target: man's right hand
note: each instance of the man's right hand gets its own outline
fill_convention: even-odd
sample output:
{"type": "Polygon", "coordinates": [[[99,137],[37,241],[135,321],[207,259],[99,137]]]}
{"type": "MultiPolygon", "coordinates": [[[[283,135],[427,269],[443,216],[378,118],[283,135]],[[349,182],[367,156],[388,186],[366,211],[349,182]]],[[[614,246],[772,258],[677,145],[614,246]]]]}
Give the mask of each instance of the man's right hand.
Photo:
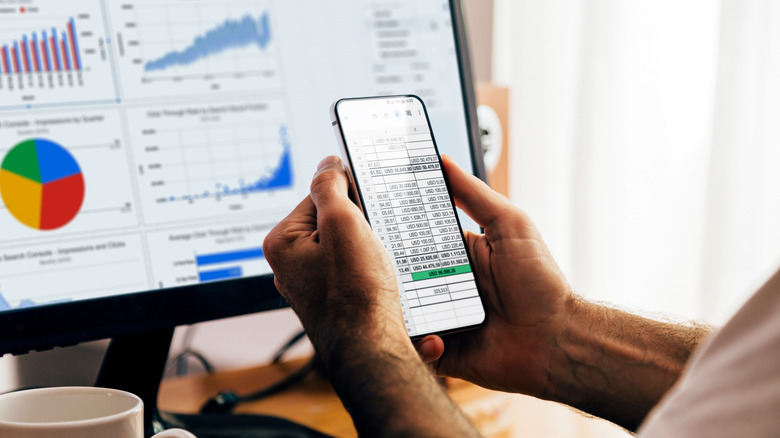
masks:
{"type": "Polygon", "coordinates": [[[444,162],[456,204],[486,229],[484,234],[465,233],[487,314],[486,324],[477,330],[447,336],[444,341],[436,335],[428,336],[417,344],[418,352],[425,361],[432,363],[438,374],[462,378],[492,389],[522,393],[567,404],[616,423],[634,431],[652,408],[679,377],[691,353],[712,328],[697,324],[672,324],[653,320],[582,300],[574,294],[533,224],[525,214],[478,179],[462,170],[448,157],[444,162]]]}
{"type": "Polygon", "coordinates": [[[489,388],[544,397],[550,392],[548,374],[558,339],[565,329],[568,317],[576,301],[570,287],[535,227],[526,214],[488,187],[484,182],[460,169],[451,158],[444,156],[443,161],[456,204],[485,229],[485,234],[465,233],[487,314],[485,326],[479,329],[447,336],[444,341],[436,335],[425,337],[418,345],[418,350],[424,361],[431,362],[438,374],[462,378],[489,388]]]}

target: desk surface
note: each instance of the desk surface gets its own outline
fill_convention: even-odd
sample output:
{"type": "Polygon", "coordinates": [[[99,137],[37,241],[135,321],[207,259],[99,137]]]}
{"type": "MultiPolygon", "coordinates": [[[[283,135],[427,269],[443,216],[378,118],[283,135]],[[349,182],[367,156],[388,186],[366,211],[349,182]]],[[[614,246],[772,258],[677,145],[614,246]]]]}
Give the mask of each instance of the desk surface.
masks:
{"type": "MultiPolygon", "coordinates": [[[[291,388],[271,398],[239,405],[234,412],[280,416],[337,437],[357,435],[350,418],[328,382],[312,372],[305,380],[291,388]]],[[[221,391],[230,390],[240,394],[251,393],[283,378],[301,367],[307,360],[302,359],[281,364],[220,372],[214,374],[166,379],[161,386],[159,404],[160,410],[178,413],[196,413],[206,400],[221,391]]],[[[504,401],[501,394],[459,380],[447,379],[449,395],[459,404],[486,435],[499,437],[505,435],[501,417],[506,410],[500,406],[504,401]]]]}

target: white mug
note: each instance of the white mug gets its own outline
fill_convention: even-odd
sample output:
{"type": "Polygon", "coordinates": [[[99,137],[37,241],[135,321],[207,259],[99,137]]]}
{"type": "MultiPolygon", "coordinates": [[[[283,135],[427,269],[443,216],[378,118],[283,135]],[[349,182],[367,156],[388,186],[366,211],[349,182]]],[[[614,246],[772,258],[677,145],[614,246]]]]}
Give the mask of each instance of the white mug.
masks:
{"type": "MultiPolygon", "coordinates": [[[[27,390],[0,395],[0,438],[143,438],[143,402],[138,396],[124,391],[103,388],[87,387],[57,387],[27,390]]],[[[181,429],[172,429],[156,434],[154,438],[196,438],[192,434],[181,429]]]]}

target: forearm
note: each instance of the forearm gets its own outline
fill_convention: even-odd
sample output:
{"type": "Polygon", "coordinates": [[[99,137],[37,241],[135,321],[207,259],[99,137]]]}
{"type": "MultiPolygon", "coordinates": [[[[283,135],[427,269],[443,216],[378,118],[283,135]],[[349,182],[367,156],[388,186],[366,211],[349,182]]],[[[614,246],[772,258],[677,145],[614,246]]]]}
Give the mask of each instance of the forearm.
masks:
{"type": "Polygon", "coordinates": [[[479,436],[478,432],[461,411],[451,400],[416,354],[410,343],[408,347],[384,349],[376,348],[375,344],[360,340],[342,339],[332,350],[326,366],[333,386],[352,418],[359,435],[375,437],[410,436],[432,437],[437,436],[479,436]]]}
{"type": "Polygon", "coordinates": [[[683,325],[660,322],[603,306],[575,299],[570,302],[570,317],[564,334],[560,337],[557,352],[551,364],[549,378],[551,390],[548,398],[565,403],[587,412],[609,420],[630,430],[635,430],[668,389],[676,382],[692,352],[711,330],[710,327],[695,324],[683,325]]]}

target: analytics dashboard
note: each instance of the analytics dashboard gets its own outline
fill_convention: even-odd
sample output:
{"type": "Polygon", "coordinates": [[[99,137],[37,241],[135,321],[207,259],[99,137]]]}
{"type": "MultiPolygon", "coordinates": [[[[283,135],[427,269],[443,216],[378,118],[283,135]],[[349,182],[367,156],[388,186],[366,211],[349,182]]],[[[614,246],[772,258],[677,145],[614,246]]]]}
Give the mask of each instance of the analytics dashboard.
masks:
{"type": "Polygon", "coordinates": [[[329,104],[341,97],[410,93],[424,98],[441,152],[450,154],[464,167],[471,168],[470,147],[450,5],[440,0],[389,1],[383,0],[118,0],[0,0],[0,311],[34,306],[227,280],[271,273],[260,247],[267,232],[307,194],[316,163],[326,155],[340,153],[329,121],[329,104]]]}

